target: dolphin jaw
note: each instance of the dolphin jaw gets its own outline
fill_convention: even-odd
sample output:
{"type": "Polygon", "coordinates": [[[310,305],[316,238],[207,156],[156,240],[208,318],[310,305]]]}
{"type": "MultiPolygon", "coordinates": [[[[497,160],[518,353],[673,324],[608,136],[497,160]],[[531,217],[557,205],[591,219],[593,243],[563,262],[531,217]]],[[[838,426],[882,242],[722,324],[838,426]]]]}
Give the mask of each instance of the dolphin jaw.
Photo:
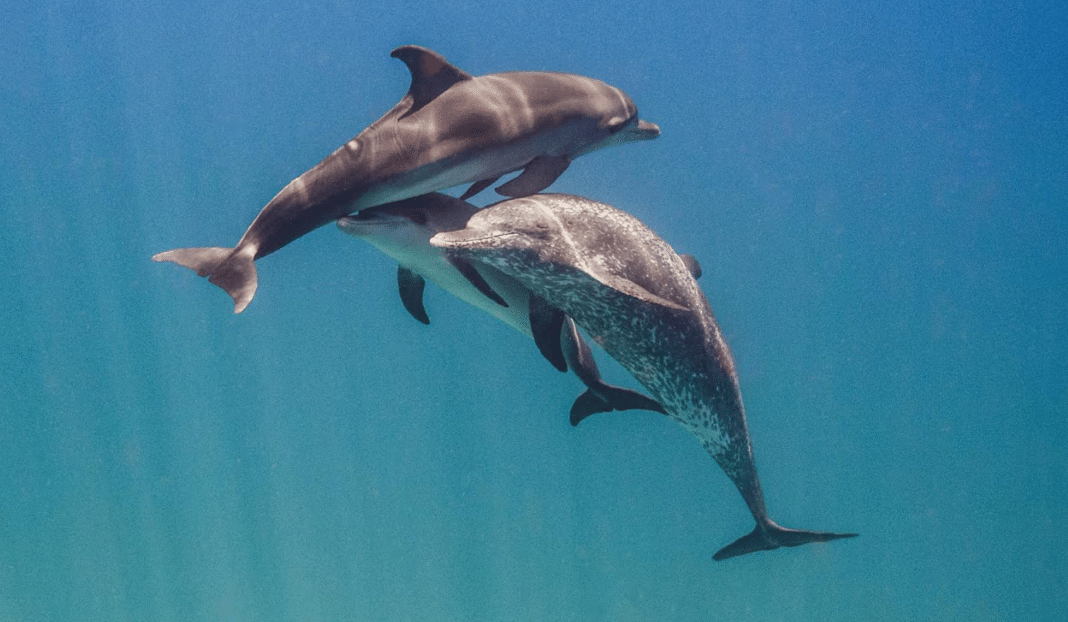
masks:
{"type": "Polygon", "coordinates": [[[625,131],[631,132],[632,136],[631,140],[650,140],[659,137],[661,132],[659,126],[653,123],[638,119],[637,124],[625,131]]]}
{"type": "Polygon", "coordinates": [[[489,234],[474,234],[470,231],[460,230],[461,231],[443,232],[439,233],[430,238],[430,244],[436,247],[443,248],[449,251],[457,250],[462,251],[474,251],[487,248],[495,248],[501,246],[497,242],[518,236],[518,233],[508,232],[489,234]]]}
{"type": "Polygon", "coordinates": [[[393,229],[402,225],[408,220],[401,216],[373,212],[366,210],[352,215],[339,218],[336,222],[337,227],[347,234],[357,237],[372,235],[383,228],[393,229]]]}
{"type": "Polygon", "coordinates": [[[621,145],[626,143],[657,139],[661,133],[658,125],[634,117],[628,124],[598,141],[588,144],[575,152],[574,157],[585,155],[598,150],[617,145],[621,145]]]}

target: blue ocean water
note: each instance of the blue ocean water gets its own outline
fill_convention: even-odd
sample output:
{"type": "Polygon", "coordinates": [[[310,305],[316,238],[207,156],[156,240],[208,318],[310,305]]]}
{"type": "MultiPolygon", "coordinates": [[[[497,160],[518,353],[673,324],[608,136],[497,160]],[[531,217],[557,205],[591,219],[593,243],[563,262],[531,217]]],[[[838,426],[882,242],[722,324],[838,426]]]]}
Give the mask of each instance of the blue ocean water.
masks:
{"type": "MultiPolygon", "coordinates": [[[[616,620],[1059,620],[1068,606],[1068,541],[1059,525],[1068,511],[1068,115],[1068,14],[1058,2],[674,2],[441,2],[213,3],[13,2],[0,25],[0,278],[0,622],[76,620],[616,620]],[[249,310],[235,317],[227,295],[184,270],[148,261],[153,253],[183,245],[232,245],[275,192],[386,111],[407,89],[408,73],[387,53],[405,42],[431,47],[473,75],[520,69],[566,71],[596,77],[626,90],[663,136],[578,159],[552,189],[605,201],[635,214],[705,267],[702,283],[735,355],[770,515],[786,527],[860,532],[860,538],[712,562],[712,553],[752,529],[751,518],[727,478],[683,429],[649,413],[601,414],[572,429],[566,412],[581,386],[550,368],[527,339],[438,290],[428,288],[429,327],[411,320],[397,299],[393,262],[370,246],[326,226],[259,262],[260,288],[249,310]]],[[[626,372],[598,353],[608,380],[634,387],[626,372]]]]}

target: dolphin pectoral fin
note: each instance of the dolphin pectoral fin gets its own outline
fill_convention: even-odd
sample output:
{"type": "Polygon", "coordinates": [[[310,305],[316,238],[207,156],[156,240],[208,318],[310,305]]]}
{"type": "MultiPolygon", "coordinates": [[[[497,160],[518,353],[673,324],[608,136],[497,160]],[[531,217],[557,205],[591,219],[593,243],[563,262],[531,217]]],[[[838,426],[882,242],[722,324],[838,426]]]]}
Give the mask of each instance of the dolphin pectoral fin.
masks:
{"type": "Polygon", "coordinates": [[[639,392],[607,384],[602,382],[596,389],[592,387],[577,398],[573,404],[570,413],[570,422],[572,426],[576,426],[584,419],[594,414],[615,411],[642,410],[666,414],[665,410],[659,402],[639,392]]]}
{"type": "Polygon", "coordinates": [[[658,305],[675,310],[682,311],[689,311],[686,307],[678,304],[656,295],[631,280],[615,276],[600,276],[590,275],[603,284],[621,293],[644,302],[658,305]]]}
{"type": "Polygon", "coordinates": [[[687,254],[681,254],[680,257],[688,270],[695,280],[701,278],[703,271],[697,259],[693,255],[687,254]]]}
{"type": "Polygon", "coordinates": [[[494,302],[503,307],[509,307],[508,303],[498,294],[491,287],[473,265],[451,253],[446,252],[446,260],[455,268],[481,293],[494,302]]]}
{"type": "Polygon", "coordinates": [[[557,369],[562,372],[566,372],[568,368],[561,343],[561,332],[565,318],[563,311],[552,306],[531,292],[529,306],[529,317],[533,338],[539,350],[548,361],[557,369]]]}
{"type": "Polygon", "coordinates": [[[391,57],[404,61],[411,73],[412,81],[408,93],[412,99],[412,106],[404,115],[410,114],[417,111],[456,83],[473,79],[470,75],[451,64],[441,55],[428,49],[412,45],[405,45],[392,50],[391,57]]]}
{"type": "Polygon", "coordinates": [[[571,161],[565,156],[546,156],[542,155],[534,158],[518,176],[496,188],[496,192],[502,195],[514,198],[527,196],[538,193],[551,185],[568,167],[571,161]]]}
{"type": "Polygon", "coordinates": [[[771,550],[781,547],[792,547],[814,542],[825,542],[838,539],[857,537],[856,533],[834,533],[789,529],[781,527],[768,520],[766,525],[758,525],[752,532],[721,549],[713,556],[713,560],[720,561],[733,557],[766,550],[771,550]]]}
{"type": "Polygon", "coordinates": [[[227,292],[234,301],[234,313],[241,313],[254,297],[258,281],[254,261],[255,249],[250,247],[242,249],[212,247],[180,248],[156,254],[152,258],[155,262],[171,262],[194,270],[199,276],[209,277],[209,281],[227,292]]]}
{"type": "Polygon", "coordinates": [[[497,176],[489,179],[484,179],[474,183],[460,196],[460,200],[465,201],[479,193],[497,181],[501,177],[497,176]]]}
{"type": "Polygon", "coordinates": [[[398,286],[402,304],[412,317],[424,324],[428,325],[430,321],[424,306],[423,297],[425,286],[425,279],[409,269],[402,266],[398,266],[397,276],[398,286]]]}

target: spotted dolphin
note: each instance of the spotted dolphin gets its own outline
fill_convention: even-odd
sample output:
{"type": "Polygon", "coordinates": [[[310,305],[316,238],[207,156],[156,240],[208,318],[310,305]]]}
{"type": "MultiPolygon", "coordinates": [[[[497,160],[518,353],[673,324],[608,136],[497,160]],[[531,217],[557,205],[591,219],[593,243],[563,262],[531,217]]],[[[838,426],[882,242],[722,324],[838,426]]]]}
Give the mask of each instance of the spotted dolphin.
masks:
{"type": "MultiPolygon", "coordinates": [[[[398,285],[403,305],[415,319],[425,324],[430,322],[423,302],[424,282],[428,279],[462,300],[488,313],[527,336],[532,337],[529,302],[532,293],[516,280],[489,266],[475,266],[478,277],[463,273],[447,259],[445,251],[430,244],[430,238],[440,232],[462,229],[469,217],[477,211],[476,207],[462,200],[438,192],[370,208],[338,220],[337,225],[343,232],[368,242],[398,262],[398,285]],[[472,284],[471,278],[481,279],[493,294],[487,294],[486,289],[472,284]]],[[[561,372],[569,368],[587,386],[587,390],[576,399],[571,409],[572,419],[615,410],[643,409],[663,413],[662,407],[654,400],[637,392],[607,384],[602,379],[592,352],[570,318],[566,318],[558,332],[559,348],[563,358],[553,363],[561,372]]]]}
{"type": "Polygon", "coordinates": [[[757,551],[851,537],[857,534],[806,531],[782,528],[769,518],[758,477],[733,358],[714,318],[708,302],[682,258],[671,247],[636,218],[607,205],[574,196],[545,194],[503,201],[483,209],[469,219],[464,229],[436,234],[430,243],[479,266],[492,266],[517,280],[559,313],[566,313],[642,384],[673,419],[693,434],[737,487],[757,523],[753,531],[717,552],[713,559],[720,560],[757,551]]]}
{"type": "Polygon", "coordinates": [[[309,232],[340,217],[373,206],[463,184],[473,184],[463,196],[467,199],[510,172],[523,172],[496,189],[505,196],[524,196],[546,189],[576,157],[607,146],[658,137],[659,127],[639,119],[634,103],[623,91],[589,77],[551,72],[511,72],[472,77],[431,50],[411,45],[394,49],[391,56],[405,62],[411,74],[411,86],[401,101],[391,110],[309,170],[290,182],[262,209],[234,248],[182,248],[156,254],[152,260],[173,262],[192,269],[232,296],[237,314],[254,298],[258,280],[254,261],[277,250],[309,232]]]}

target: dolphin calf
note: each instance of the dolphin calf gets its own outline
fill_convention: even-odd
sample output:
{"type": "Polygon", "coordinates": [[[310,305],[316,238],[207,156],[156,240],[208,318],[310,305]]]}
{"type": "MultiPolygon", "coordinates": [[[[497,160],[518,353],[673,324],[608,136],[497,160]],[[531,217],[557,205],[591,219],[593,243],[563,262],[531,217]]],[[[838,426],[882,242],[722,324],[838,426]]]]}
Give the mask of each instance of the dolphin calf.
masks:
{"type": "Polygon", "coordinates": [[[473,184],[464,195],[465,199],[495,183],[500,176],[517,171],[523,172],[496,189],[505,196],[524,196],[546,189],[576,157],[607,146],[658,137],[659,127],[639,119],[635,105],[623,91],[594,79],[576,75],[547,72],[511,72],[472,77],[429,49],[408,45],[393,50],[391,56],[405,62],[411,74],[411,86],[399,104],[308,171],[291,181],[262,209],[234,248],[182,248],[156,254],[152,260],[173,262],[192,269],[233,297],[235,314],[245,309],[257,291],[256,261],[330,221],[366,208],[462,184],[473,184]]]}
{"type": "MultiPolygon", "coordinates": [[[[461,229],[478,208],[462,200],[438,192],[366,209],[338,220],[337,225],[343,232],[365,240],[398,262],[398,282],[402,303],[413,317],[426,325],[430,322],[422,300],[426,278],[451,293],[532,338],[529,302],[532,293],[516,280],[489,266],[476,266],[479,277],[497,296],[499,301],[478,287],[453,264],[448,261],[445,250],[431,245],[429,239],[439,232],[461,229]]],[[[589,347],[570,318],[565,318],[557,337],[564,360],[553,363],[564,372],[568,367],[588,388],[576,399],[571,409],[571,419],[614,410],[643,409],[663,413],[662,407],[654,400],[640,393],[604,383],[589,347]]]]}
{"type": "MultiPolygon", "coordinates": [[[[763,550],[850,537],[857,534],[806,531],[782,528],[769,519],[756,469],[734,362],[706,299],[683,259],[665,242],[635,218],[610,206],[574,196],[544,194],[499,202],[471,216],[464,229],[436,234],[430,242],[480,267],[491,266],[519,281],[558,313],[566,313],[623,366],[657,399],[669,416],[695,435],[738,489],[757,523],[753,531],[714,554],[715,561],[763,550]]],[[[533,325],[536,340],[544,338],[533,325]]]]}

